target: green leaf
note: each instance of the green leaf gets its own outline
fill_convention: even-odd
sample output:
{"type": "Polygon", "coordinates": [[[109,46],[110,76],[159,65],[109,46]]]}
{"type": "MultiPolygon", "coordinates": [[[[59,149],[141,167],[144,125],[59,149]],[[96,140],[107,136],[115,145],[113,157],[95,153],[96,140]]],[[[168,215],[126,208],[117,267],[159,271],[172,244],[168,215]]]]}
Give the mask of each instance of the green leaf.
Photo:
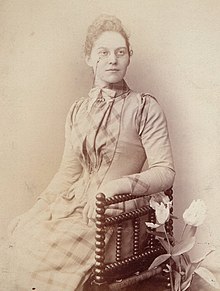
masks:
{"type": "MultiPolygon", "coordinates": [[[[163,238],[165,239],[166,237],[165,233],[162,231],[151,231],[147,229],[147,233],[151,234],[158,237],[163,238]]],[[[173,238],[173,237],[167,234],[168,237],[172,242],[173,238]]]]}
{"type": "Polygon", "coordinates": [[[194,264],[190,263],[186,266],[185,274],[183,278],[184,278],[184,282],[183,280],[181,286],[181,291],[183,291],[187,290],[190,285],[193,278],[193,274],[196,267],[194,264]]]}
{"type": "Polygon", "coordinates": [[[201,263],[208,255],[214,251],[215,250],[210,250],[209,252],[204,255],[200,258],[193,262],[194,263],[201,263]]]}
{"type": "Polygon", "coordinates": [[[185,253],[181,255],[183,256],[185,261],[186,261],[186,264],[190,264],[191,263],[189,254],[188,253],[185,253]]]}
{"type": "MultiPolygon", "coordinates": [[[[167,252],[168,253],[169,253],[169,249],[170,247],[168,242],[163,239],[159,238],[158,239],[159,241],[164,248],[167,252]]],[[[172,251],[172,247],[171,245],[171,249],[172,251]]]]}
{"type": "Polygon", "coordinates": [[[173,219],[180,219],[178,217],[173,215],[174,214],[170,214],[170,218],[173,219]]]}
{"type": "Polygon", "coordinates": [[[187,239],[183,241],[182,241],[173,247],[172,256],[177,256],[187,252],[190,250],[191,250],[195,243],[195,237],[191,237],[187,239]]]}
{"type": "Polygon", "coordinates": [[[191,277],[194,273],[196,269],[197,267],[198,269],[199,263],[191,263],[189,264],[188,265],[186,269],[186,275],[185,275],[187,280],[187,278],[188,278],[192,278],[191,277]]]}
{"type": "Polygon", "coordinates": [[[152,262],[152,263],[148,269],[150,270],[160,265],[164,262],[169,258],[170,258],[171,255],[169,254],[164,254],[159,256],[152,262]]]}
{"type": "Polygon", "coordinates": [[[186,225],[186,228],[183,236],[184,240],[190,237],[194,237],[196,233],[197,229],[197,227],[195,226],[190,225],[186,225]]]}
{"type": "Polygon", "coordinates": [[[220,286],[215,277],[209,270],[203,267],[199,267],[199,268],[195,270],[195,274],[196,273],[207,282],[213,287],[219,290],[220,286]]]}
{"type": "Polygon", "coordinates": [[[192,280],[192,275],[191,277],[184,281],[181,285],[181,291],[184,291],[188,289],[190,285],[192,280]]]}
{"type": "Polygon", "coordinates": [[[185,273],[188,267],[191,263],[189,257],[187,253],[180,255],[180,259],[181,269],[184,270],[185,273]]]}
{"type": "Polygon", "coordinates": [[[176,291],[180,291],[181,289],[180,290],[181,277],[180,273],[176,271],[174,271],[174,290],[176,291]]]}
{"type": "Polygon", "coordinates": [[[179,266],[180,262],[179,258],[181,257],[177,256],[172,256],[172,258],[176,265],[179,266]]]}

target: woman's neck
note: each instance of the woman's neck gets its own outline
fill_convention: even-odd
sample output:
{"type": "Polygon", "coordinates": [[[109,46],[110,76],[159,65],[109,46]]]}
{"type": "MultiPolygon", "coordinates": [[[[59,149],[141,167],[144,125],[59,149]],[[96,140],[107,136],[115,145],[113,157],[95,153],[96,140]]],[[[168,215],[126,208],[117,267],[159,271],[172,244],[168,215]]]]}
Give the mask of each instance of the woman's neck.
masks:
{"type": "Polygon", "coordinates": [[[104,86],[101,87],[100,85],[96,85],[96,82],[94,87],[102,88],[106,88],[112,90],[116,92],[116,96],[119,96],[130,91],[130,90],[127,84],[124,80],[123,78],[122,80],[116,83],[101,84],[104,86]]]}
{"type": "Polygon", "coordinates": [[[102,82],[101,80],[97,80],[94,84],[94,87],[104,88],[113,89],[114,91],[114,88],[122,87],[124,83],[124,80],[123,79],[121,80],[120,81],[116,83],[112,83],[102,82]]]}

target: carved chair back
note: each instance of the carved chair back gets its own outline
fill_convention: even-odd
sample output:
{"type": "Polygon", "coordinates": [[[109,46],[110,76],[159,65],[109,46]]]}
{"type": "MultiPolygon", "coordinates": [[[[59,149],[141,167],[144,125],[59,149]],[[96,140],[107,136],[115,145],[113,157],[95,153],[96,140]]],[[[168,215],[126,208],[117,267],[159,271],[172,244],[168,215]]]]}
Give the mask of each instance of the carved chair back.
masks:
{"type": "MultiPolygon", "coordinates": [[[[96,210],[96,244],[95,259],[96,261],[93,272],[93,279],[92,284],[95,288],[95,290],[120,290],[125,287],[139,281],[150,277],[161,272],[162,268],[158,268],[150,271],[147,269],[156,257],[165,252],[165,250],[153,234],[146,233],[146,240],[144,246],[140,244],[140,224],[143,217],[147,215],[149,222],[156,223],[155,211],[148,205],[142,207],[128,212],[124,212],[115,216],[108,216],[105,214],[106,210],[110,205],[135,199],[138,197],[130,194],[116,195],[110,198],[106,198],[104,194],[101,193],[97,195],[96,210]],[[129,257],[123,257],[122,252],[123,223],[128,221],[131,221],[133,230],[133,240],[132,244],[133,252],[129,257]],[[107,230],[114,227],[115,231],[115,262],[106,262],[106,238],[107,230]]],[[[171,217],[168,222],[165,223],[166,230],[170,236],[173,236],[173,221],[171,217]]],[[[173,192],[171,188],[163,192],[173,201],[173,192]]],[[[171,208],[171,215],[173,212],[173,208],[171,208]]]]}

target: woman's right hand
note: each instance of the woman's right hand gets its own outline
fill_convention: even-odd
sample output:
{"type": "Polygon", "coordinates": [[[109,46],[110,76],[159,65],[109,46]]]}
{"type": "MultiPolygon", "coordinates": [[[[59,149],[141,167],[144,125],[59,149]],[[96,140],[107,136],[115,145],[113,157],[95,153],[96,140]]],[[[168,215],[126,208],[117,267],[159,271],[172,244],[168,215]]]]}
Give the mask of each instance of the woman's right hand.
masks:
{"type": "Polygon", "coordinates": [[[18,225],[20,221],[21,217],[21,215],[17,216],[14,218],[12,220],[9,224],[7,231],[7,234],[9,238],[11,236],[18,225]]]}
{"type": "Polygon", "coordinates": [[[24,225],[33,218],[35,217],[35,215],[39,213],[45,209],[48,205],[48,204],[45,200],[41,199],[39,199],[33,207],[26,212],[20,215],[15,217],[10,223],[8,227],[8,236],[10,237],[18,226],[20,226],[24,225]]]}

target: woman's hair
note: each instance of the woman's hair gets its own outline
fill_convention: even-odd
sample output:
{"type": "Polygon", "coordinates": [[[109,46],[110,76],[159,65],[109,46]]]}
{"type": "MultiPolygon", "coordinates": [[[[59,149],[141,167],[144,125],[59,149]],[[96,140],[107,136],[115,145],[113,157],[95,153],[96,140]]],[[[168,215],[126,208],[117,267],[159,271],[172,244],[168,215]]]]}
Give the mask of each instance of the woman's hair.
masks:
{"type": "Polygon", "coordinates": [[[117,32],[121,34],[124,38],[126,42],[126,45],[130,56],[132,53],[130,46],[129,37],[127,32],[125,30],[121,22],[117,17],[109,15],[103,14],[102,14],[94,20],[94,21],[88,28],[86,39],[85,43],[84,50],[86,56],[90,56],[94,43],[103,32],[110,31],[117,32]]]}

